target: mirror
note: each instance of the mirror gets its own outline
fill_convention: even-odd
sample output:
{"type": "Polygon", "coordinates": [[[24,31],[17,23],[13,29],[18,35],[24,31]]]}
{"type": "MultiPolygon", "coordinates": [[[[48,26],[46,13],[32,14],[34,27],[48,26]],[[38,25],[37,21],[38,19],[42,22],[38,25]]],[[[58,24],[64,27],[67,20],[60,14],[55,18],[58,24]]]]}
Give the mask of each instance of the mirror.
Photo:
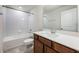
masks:
{"type": "Polygon", "coordinates": [[[43,19],[44,23],[44,29],[50,29],[54,31],[57,30],[62,30],[67,31],[78,32],[78,23],[76,22],[78,22],[77,18],[78,20],[77,13],[77,5],[45,5],[43,9],[44,13],[43,19]]]}

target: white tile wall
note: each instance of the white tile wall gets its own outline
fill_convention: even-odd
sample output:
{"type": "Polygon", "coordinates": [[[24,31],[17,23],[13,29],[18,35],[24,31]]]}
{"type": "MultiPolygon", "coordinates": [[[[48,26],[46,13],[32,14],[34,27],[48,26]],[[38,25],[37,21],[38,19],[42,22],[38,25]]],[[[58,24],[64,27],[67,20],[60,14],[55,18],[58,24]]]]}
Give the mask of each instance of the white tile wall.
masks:
{"type": "Polygon", "coordinates": [[[2,7],[0,5],[0,52],[3,52],[2,47],[4,46],[2,46],[3,34],[3,16],[2,11],[2,7]]]}

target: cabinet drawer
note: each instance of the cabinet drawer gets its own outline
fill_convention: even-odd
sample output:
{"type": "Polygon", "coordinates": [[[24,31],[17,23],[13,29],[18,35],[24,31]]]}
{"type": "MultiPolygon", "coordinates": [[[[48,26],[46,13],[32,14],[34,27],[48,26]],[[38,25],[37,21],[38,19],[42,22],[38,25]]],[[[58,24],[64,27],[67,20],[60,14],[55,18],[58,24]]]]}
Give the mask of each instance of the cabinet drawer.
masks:
{"type": "Polygon", "coordinates": [[[50,47],[51,47],[51,41],[45,38],[41,37],[39,37],[39,40],[46,45],[50,47]]]}
{"type": "Polygon", "coordinates": [[[74,53],[75,51],[75,50],[68,48],[67,47],[62,45],[55,42],[53,42],[54,48],[55,50],[61,53],[74,53]]]}

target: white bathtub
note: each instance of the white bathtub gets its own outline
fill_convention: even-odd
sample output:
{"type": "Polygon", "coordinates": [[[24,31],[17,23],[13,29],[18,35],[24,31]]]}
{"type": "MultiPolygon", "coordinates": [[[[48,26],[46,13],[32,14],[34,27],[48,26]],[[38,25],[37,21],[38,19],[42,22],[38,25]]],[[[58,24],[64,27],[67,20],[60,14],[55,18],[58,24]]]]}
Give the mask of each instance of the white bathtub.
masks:
{"type": "Polygon", "coordinates": [[[31,33],[27,33],[25,34],[13,35],[14,36],[5,37],[3,41],[3,50],[5,51],[12,48],[19,46],[24,44],[24,40],[32,36],[32,34],[31,33]]]}

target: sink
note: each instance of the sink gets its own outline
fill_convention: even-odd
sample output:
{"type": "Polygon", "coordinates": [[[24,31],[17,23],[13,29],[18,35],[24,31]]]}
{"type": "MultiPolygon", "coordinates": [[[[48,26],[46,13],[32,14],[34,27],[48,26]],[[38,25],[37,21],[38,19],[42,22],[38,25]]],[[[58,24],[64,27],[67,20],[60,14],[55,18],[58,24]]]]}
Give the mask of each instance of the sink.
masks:
{"type": "Polygon", "coordinates": [[[59,36],[57,33],[52,33],[47,36],[50,36],[51,38],[55,38],[59,36]]]}
{"type": "Polygon", "coordinates": [[[49,32],[42,32],[40,33],[46,37],[55,38],[59,36],[57,33],[49,32]]]}

